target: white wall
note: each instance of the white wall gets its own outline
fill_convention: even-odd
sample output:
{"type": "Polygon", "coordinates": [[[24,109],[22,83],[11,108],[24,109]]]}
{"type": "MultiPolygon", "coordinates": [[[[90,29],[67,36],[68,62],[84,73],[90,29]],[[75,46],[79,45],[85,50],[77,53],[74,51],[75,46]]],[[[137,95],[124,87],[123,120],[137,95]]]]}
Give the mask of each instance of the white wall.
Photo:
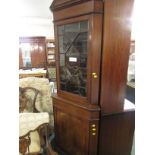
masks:
{"type": "Polygon", "coordinates": [[[44,18],[32,17],[23,17],[20,19],[20,23],[19,36],[46,36],[48,38],[54,38],[54,30],[53,25],[53,21],[52,17],[51,19],[44,18]]]}
{"type": "Polygon", "coordinates": [[[53,0],[20,0],[19,3],[19,13],[20,11],[19,17],[20,21],[19,22],[19,36],[45,36],[48,38],[52,38],[54,37],[53,22],[53,17],[52,13],[49,8],[53,0]]]}

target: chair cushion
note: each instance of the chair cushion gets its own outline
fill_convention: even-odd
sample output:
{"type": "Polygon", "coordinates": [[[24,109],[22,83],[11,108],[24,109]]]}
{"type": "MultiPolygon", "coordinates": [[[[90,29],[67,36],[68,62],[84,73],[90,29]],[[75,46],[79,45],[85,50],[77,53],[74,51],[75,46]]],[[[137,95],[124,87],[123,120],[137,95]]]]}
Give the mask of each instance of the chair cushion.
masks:
{"type": "MultiPolygon", "coordinates": [[[[40,95],[40,92],[37,96],[36,100],[36,104],[35,104],[38,111],[43,112],[48,112],[50,116],[50,125],[53,126],[54,126],[53,109],[53,103],[51,95],[52,87],[50,84],[49,80],[46,78],[29,77],[25,78],[19,79],[19,86],[24,88],[25,87],[32,87],[38,89],[41,93],[40,95]]],[[[29,99],[29,103],[27,103],[28,106],[24,112],[32,112],[32,104],[31,100],[33,99],[29,99]]],[[[28,98],[33,98],[33,94],[32,91],[28,91],[27,94],[28,98]]]]}
{"type": "Polygon", "coordinates": [[[41,125],[45,123],[49,123],[49,117],[48,113],[44,112],[42,113],[19,113],[19,136],[23,136],[27,134],[29,131],[34,130],[41,125]]]}
{"type": "MultiPolygon", "coordinates": [[[[38,132],[39,131],[31,131],[37,129],[39,126],[45,123],[49,123],[49,117],[48,113],[44,113],[46,112],[42,113],[19,113],[19,136],[23,136],[30,132],[30,136],[31,142],[29,148],[30,153],[40,152],[41,150],[40,142],[40,138],[38,132]]],[[[28,150],[27,151],[28,153],[28,150]]]]}

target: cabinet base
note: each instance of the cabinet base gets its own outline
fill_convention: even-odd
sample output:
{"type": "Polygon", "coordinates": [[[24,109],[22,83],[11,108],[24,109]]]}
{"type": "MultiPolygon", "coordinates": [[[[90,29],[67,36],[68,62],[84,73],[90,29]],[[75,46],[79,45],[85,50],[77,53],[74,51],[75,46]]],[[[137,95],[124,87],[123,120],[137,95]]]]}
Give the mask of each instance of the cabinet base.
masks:
{"type": "Polygon", "coordinates": [[[55,128],[55,136],[56,146],[65,152],[69,155],[97,155],[98,134],[99,114],[99,109],[97,105],[96,108],[89,108],[89,106],[85,105],[82,106],[76,103],[71,102],[63,99],[59,97],[54,97],[53,99],[55,128]],[[67,104],[67,109],[66,107],[67,104]]]}
{"type": "Polygon", "coordinates": [[[135,125],[135,111],[126,111],[128,112],[118,113],[119,114],[103,115],[101,116],[100,125],[99,148],[99,155],[131,155],[132,146],[133,142],[133,138],[135,125]]]}

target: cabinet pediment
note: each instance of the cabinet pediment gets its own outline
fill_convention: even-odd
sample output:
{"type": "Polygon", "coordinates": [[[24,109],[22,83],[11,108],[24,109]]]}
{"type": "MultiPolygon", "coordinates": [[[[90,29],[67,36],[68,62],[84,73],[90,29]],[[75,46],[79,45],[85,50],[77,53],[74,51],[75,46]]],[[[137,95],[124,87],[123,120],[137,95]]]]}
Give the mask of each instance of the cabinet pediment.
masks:
{"type": "Polygon", "coordinates": [[[50,8],[52,11],[61,9],[66,7],[75,5],[79,3],[83,3],[87,1],[97,1],[95,0],[54,0],[50,7],[50,8]]]}

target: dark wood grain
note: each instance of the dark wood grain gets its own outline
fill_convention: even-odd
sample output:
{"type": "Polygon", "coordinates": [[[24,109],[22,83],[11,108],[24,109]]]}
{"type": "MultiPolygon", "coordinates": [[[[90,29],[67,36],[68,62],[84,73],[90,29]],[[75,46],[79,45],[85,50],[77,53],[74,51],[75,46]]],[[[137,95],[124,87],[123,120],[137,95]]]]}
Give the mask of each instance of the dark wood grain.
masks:
{"type": "MultiPolygon", "coordinates": [[[[67,7],[72,7],[76,5],[84,3],[90,1],[94,2],[99,1],[103,2],[101,1],[103,0],[54,0],[50,7],[51,11],[57,11],[63,9],[65,9],[67,7]]],[[[100,3],[96,3],[94,4],[98,4],[100,3]]],[[[95,6],[96,8],[96,5],[95,6]]]]}
{"type": "Polygon", "coordinates": [[[65,8],[66,5],[69,6],[75,5],[83,1],[79,0],[71,0],[73,1],[69,0],[54,0],[50,7],[50,8],[52,11],[59,10],[65,8]]]}
{"type": "Polygon", "coordinates": [[[53,96],[54,112],[56,141],[57,146],[61,148],[62,150],[71,155],[73,154],[76,155],[84,155],[88,154],[93,155],[97,153],[98,130],[99,114],[99,108],[98,106],[91,108],[93,107],[78,105],[75,103],[64,99],[57,96],[53,96]],[[95,135],[92,135],[92,124],[95,124],[95,135]]]}
{"type": "Polygon", "coordinates": [[[127,111],[129,112],[117,113],[119,114],[103,115],[102,114],[100,122],[99,147],[99,155],[131,155],[131,152],[133,140],[134,131],[135,121],[135,112],[133,111],[127,111]]]}
{"type": "Polygon", "coordinates": [[[98,104],[99,100],[99,94],[100,76],[100,65],[101,57],[102,35],[102,18],[103,18],[102,14],[94,14],[96,15],[92,15],[91,18],[92,21],[90,25],[90,42],[88,51],[89,53],[88,58],[88,62],[87,66],[90,68],[90,72],[88,72],[88,81],[90,81],[90,87],[88,88],[88,92],[91,92],[87,95],[90,96],[89,102],[92,104],[98,104]],[[94,78],[92,74],[96,72],[97,78],[94,78]]]}
{"type": "Polygon", "coordinates": [[[67,113],[57,109],[55,112],[57,117],[57,121],[60,123],[57,123],[56,128],[56,141],[59,147],[60,147],[64,150],[69,154],[79,155],[83,155],[87,154],[88,147],[87,145],[88,141],[88,137],[87,130],[88,132],[87,122],[85,122],[75,117],[71,117],[73,116],[68,114],[67,113]]]}
{"type": "Polygon", "coordinates": [[[44,68],[45,67],[46,69],[47,59],[45,46],[45,42],[42,43],[34,43],[33,45],[37,47],[36,49],[31,50],[31,56],[32,66],[35,68],[39,67],[42,68],[43,67],[44,68]]]}
{"type": "Polygon", "coordinates": [[[39,42],[37,43],[41,42],[44,42],[45,41],[45,37],[41,36],[31,36],[27,37],[19,37],[19,42],[22,43],[34,43],[39,42]]]}
{"type": "Polygon", "coordinates": [[[53,8],[54,20],[55,21],[63,20],[66,19],[80,16],[93,13],[102,13],[103,9],[102,1],[85,1],[76,5],[72,5],[70,8],[68,5],[63,6],[63,9],[58,10],[54,10],[54,5],[53,8]]]}
{"type": "Polygon", "coordinates": [[[101,87],[100,103],[101,107],[103,113],[109,113],[123,111],[123,107],[125,94],[126,85],[127,73],[129,54],[130,47],[131,33],[131,25],[130,21],[132,10],[133,4],[133,0],[105,0],[104,3],[104,21],[103,42],[102,64],[101,87]]]}
{"type": "MultiPolygon", "coordinates": [[[[21,50],[21,47],[19,48],[19,68],[22,68],[23,67],[22,50],[21,50]]],[[[20,45],[19,45],[20,46],[20,45]]]]}
{"type": "Polygon", "coordinates": [[[24,43],[29,43],[32,48],[31,47],[30,53],[31,57],[31,61],[32,67],[30,67],[28,68],[23,66],[22,53],[22,47],[20,47],[19,52],[19,68],[22,69],[39,68],[45,68],[46,70],[47,62],[46,45],[45,37],[19,37],[19,43],[20,45],[24,43]]]}

